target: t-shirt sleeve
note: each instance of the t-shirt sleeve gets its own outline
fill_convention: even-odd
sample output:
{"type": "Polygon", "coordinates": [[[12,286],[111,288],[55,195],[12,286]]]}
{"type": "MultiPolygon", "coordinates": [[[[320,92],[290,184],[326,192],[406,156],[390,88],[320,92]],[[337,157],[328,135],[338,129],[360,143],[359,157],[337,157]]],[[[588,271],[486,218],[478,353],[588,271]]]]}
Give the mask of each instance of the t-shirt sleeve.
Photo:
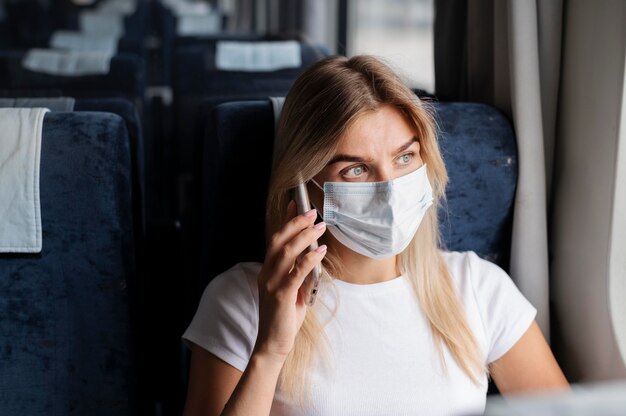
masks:
{"type": "Polygon", "coordinates": [[[505,354],[522,336],[529,328],[535,318],[537,310],[523,295],[506,272],[497,265],[481,258],[475,252],[469,252],[469,263],[471,280],[474,293],[488,338],[487,364],[495,361],[505,354]]]}
{"type": "Polygon", "coordinates": [[[203,348],[234,367],[243,372],[247,365],[256,341],[258,329],[258,298],[255,294],[256,282],[256,275],[252,280],[249,267],[239,264],[214,278],[208,285],[204,291],[194,318],[182,337],[188,347],[193,343],[203,348]]]}

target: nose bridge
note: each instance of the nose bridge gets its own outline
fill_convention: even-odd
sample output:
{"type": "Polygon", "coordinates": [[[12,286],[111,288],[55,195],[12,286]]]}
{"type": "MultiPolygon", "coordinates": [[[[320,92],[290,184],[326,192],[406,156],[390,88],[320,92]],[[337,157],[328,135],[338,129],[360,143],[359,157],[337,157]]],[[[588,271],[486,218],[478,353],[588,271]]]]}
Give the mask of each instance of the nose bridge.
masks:
{"type": "Polygon", "coordinates": [[[382,182],[383,181],[389,181],[393,179],[394,179],[394,175],[393,166],[387,163],[383,163],[379,166],[378,171],[378,176],[377,180],[382,182]]]}

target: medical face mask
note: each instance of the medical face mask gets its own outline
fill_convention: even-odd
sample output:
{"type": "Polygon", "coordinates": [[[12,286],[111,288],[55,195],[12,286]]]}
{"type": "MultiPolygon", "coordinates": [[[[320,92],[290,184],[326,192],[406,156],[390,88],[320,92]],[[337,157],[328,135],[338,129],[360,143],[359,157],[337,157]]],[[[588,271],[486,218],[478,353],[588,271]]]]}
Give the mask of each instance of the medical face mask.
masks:
{"type": "Polygon", "coordinates": [[[324,192],[324,203],[322,217],[332,235],[340,242],[354,251],[370,258],[381,259],[401,253],[409,244],[416,232],[427,210],[433,203],[432,189],[426,174],[426,163],[420,168],[406,175],[389,181],[379,182],[325,182],[323,188],[313,180],[311,181],[324,192]]]}

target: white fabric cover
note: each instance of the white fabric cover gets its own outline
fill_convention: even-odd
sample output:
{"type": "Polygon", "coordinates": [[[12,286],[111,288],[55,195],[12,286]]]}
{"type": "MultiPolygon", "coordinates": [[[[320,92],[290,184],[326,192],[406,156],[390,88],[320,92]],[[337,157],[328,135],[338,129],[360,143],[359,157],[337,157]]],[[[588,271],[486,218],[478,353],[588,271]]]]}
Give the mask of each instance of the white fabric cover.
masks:
{"type": "Polygon", "coordinates": [[[22,97],[18,98],[0,98],[0,108],[34,108],[39,107],[46,108],[52,111],[70,112],[74,111],[75,98],[71,97],[22,97]]]}
{"type": "Polygon", "coordinates": [[[279,121],[281,112],[284,105],[285,99],[285,97],[269,97],[273,109],[275,126],[277,126],[279,121]]]}
{"type": "Polygon", "coordinates": [[[272,71],[289,68],[298,68],[302,66],[301,49],[301,45],[296,41],[258,42],[220,41],[216,45],[216,68],[221,70],[230,71],[248,71],[253,72],[272,71]]]}
{"type": "Polygon", "coordinates": [[[98,51],[107,52],[113,55],[117,52],[118,36],[98,35],[76,31],[59,30],[54,32],[50,40],[50,48],[63,49],[82,51],[98,51]]]}
{"type": "Polygon", "coordinates": [[[109,52],[95,51],[80,51],[64,50],[42,49],[31,49],[25,55],[22,61],[22,66],[31,71],[44,73],[52,75],[71,76],[76,76],[106,74],[109,72],[111,59],[113,54],[109,52]]]}
{"type": "Polygon", "coordinates": [[[210,14],[213,10],[209,4],[205,2],[197,1],[193,2],[185,1],[167,0],[162,2],[173,12],[175,16],[179,17],[184,16],[193,16],[206,15],[210,14]]]}
{"type": "Polygon", "coordinates": [[[79,15],[79,27],[81,32],[101,36],[110,36],[118,38],[124,36],[124,17],[125,16],[113,13],[104,13],[97,11],[81,11],[79,15]]]}
{"type": "Polygon", "coordinates": [[[39,187],[39,175],[43,120],[45,113],[50,110],[43,108],[15,108],[13,109],[0,109],[0,178],[0,252],[27,253],[36,253],[42,250],[42,232],[39,187]]]}
{"type": "Polygon", "coordinates": [[[204,15],[182,15],[177,18],[177,35],[182,36],[196,36],[216,34],[220,32],[222,27],[222,16],[218,13],[211,13],[204,15]]]}
{"type": "MultiPolygon", "coordinates": [[[[274,398],[271,415],[307,415],[456,414],[481,414],[486,406],[487,376],[481,376],[481,386],[475,386],[444,347],[448,373],[442,369],[431,335],[429,324],[416,299],[408,279],[401,276],[388,281],[365,285],[352,284],[337,280],[322,287],[315,308],[325,328],[333,358],[332,366],[316,360],[311,368],[312,402],[303,408],[288,400],[279,388],[274,398]]],[[[442,252],[465,310],[467,319],[483,352],[485,363],[491,363],[506,353],[529,328],[537,312],[521,293],[507,274],[496,265],[480,258],[473,252],[442,252]]],[[[183,336],[186,343],[198,345],[241,371],[245,370],[255,344],[258,330],[258,296],[257,277],[261,267],[260,263],[239,263],[213,280],[206,288],[195,316],[183,336]]]]}

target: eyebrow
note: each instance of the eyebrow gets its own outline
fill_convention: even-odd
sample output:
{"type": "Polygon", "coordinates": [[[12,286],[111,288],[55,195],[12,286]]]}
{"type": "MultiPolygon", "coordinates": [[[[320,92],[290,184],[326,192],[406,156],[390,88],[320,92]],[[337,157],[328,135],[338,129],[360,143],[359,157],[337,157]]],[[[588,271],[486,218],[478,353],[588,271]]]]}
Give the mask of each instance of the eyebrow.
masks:
{"type": "MultiPolygon", "coordinates": [[[[350,155],[344,154],[337,154],[330,160],[327,166],[329,166],[335,163],[342,162],[355,162],[362,163],[371,162],[373,159],[366,159],[359,156],[350,155]]],[[[401,146],[397,149],[394,154],[400,153],[410,147],[413,143],[418,141],[417,137],[413,136],[409,141],[401,146]]]]}

